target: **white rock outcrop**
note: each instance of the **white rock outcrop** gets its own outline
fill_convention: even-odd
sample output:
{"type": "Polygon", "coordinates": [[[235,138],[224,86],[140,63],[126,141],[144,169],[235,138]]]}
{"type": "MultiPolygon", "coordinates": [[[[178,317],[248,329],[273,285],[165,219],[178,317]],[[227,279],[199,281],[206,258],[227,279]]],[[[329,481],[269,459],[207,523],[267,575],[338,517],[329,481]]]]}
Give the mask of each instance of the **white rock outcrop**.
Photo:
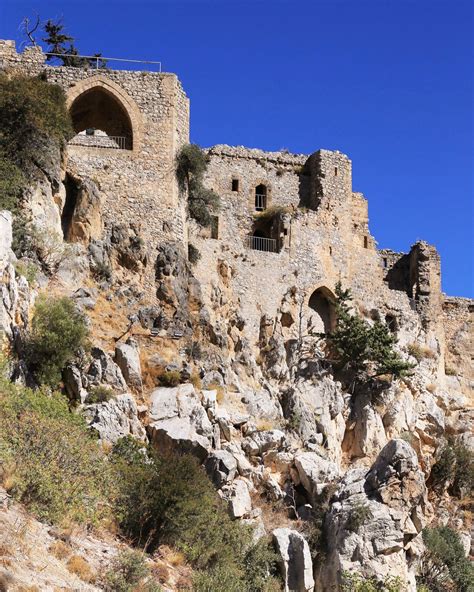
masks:
{"type": "Polygon", "coordinates": [[[281,572],[284,582],[285,592],[313,592],[315,584],[313,576],[313,566],[309,546],[302,534],[295,530],[287,528],[279,528],[273,531],[273,538],[276,549],[280,557],[279,563],[281,572]]]}

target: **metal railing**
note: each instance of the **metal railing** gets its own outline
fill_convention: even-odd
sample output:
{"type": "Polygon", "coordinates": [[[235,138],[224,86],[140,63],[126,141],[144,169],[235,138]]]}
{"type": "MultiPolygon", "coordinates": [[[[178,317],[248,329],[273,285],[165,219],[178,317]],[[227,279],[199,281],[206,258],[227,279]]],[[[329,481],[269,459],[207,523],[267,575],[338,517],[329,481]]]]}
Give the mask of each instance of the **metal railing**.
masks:
{"type": "Polygon", "coordinates": [[[255,210],[258,211],[262,211],[266,209],[266,194],[255,194],[255,210]]]}
{"type": "Polygon", "coordinates": [[[276,239],[265,238],[263,237],[259,237],[251,235],[247,237],[247,246],[249,249],[267,252],[273,252],[273,253],[277,252],[277,243],[276,239]]]}
{"type": "Polygon", "coordinates": [[[81,60],[88,60],[88,62],[83,64],[79,63],[77,66],[69,66],[72,67],[81,67],[85,68],[93,66],[97,69],[106,68],[109,61],[120,62],[142,64],[158,66],[158,72],[162,72],[162,65],[161,61],[141,60],[108,57],[95,55],[95,56],[60,53],[55,53],[47,52],[46,55],[61,58],[75,58],[81,60]]]}
{"type": "Polygon", "coordinates": [[[114,149],[120,149],[124,150],[131,149],[131,143],[130,138],[123,136],[93,135],[78,134],[67,143],[70,145],[90,147],[114,149]]]}

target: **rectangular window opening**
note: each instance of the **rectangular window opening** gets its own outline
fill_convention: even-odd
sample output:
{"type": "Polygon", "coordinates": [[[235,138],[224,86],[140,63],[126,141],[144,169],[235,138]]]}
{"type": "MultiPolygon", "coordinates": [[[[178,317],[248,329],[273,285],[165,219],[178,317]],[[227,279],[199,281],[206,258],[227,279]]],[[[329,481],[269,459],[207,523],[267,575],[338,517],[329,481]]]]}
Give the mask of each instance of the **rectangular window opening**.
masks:
{"type": "Polygon", "coordinates": [[[232,191],[234,192],[238,192],[239,190],[239,180],[237,179],[232,179],[232,191]]]}
{"type": "Polygon", "coordinates": [[[364,248],[366,248],[367,250],[368,246],[368,237],[366,236],[364,236],[364,248]]]}
{"type": "Polygon", "coordinates": [[[383,258],[383,267],[386,268],[388,267],[388,262],[387,258],[383,258]]]}
{"type": "Polygon", "coordinates": [[[334,170],[334,176],[338,176],[338,167],[335,167],[334,170]]]}

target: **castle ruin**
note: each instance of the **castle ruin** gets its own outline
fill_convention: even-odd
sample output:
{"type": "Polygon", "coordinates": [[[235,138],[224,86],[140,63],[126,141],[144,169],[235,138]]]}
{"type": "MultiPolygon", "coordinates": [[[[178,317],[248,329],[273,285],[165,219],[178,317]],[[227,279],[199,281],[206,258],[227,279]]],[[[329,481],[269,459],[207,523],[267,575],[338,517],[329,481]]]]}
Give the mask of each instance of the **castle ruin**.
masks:
{"type": "MultiPolygon", "coordinates": [[[[68,147],[67,175],[89,177],[97,183],[101,197],[101,225],[89,239],[98,239],[104,228],[114,223],[133,224],[139,229],[150,255],[162,241],[176,241],[186,247],[191,242],[202,253],[193,270],[209,301],[220,297],[222,306],[228,304],[224,294],[230,285],[239,305],[251,339],[257,343],[265,330],[265,319],[279,318],[287,339],[298,334],[298,320],[290,311],[290,300],[299,300],[314,329],[327,332],[334,322],[333,299],[336,282],[351,288],[356,302],[368,317],[379,318],[391,327],[403,345],[416,328],[426,334],[427,345],[440,355],[439,377],[443,377],[449,363],[462,369],[466,389],[470,378],[468,345],[445,358],[446,344],[464,329],[473,304],[467,299],[447,297],[441,293],[440,260],[435,248],[419,241],[405,254],[379,249],[369,230],[367,200],[352,188],[352,160],[338,151],[318,150],[309,156],[220,145],[207,149],[209,162],[205,182],[220,196],[222,207],[208,230],[187,219],[185,198],[179,191],[175,173],[175,158],[179,148],[189,142],[189,101],[175,73],[49,66],[40,47],[28,47],[18,54],[13,41],[0,41],[0,70],[42,77],[64,89],[76,134],[68,147]]],[[[74,183],[65,179],[66,196],[61,213],[65,238],[75,205],[74,183]]]]}

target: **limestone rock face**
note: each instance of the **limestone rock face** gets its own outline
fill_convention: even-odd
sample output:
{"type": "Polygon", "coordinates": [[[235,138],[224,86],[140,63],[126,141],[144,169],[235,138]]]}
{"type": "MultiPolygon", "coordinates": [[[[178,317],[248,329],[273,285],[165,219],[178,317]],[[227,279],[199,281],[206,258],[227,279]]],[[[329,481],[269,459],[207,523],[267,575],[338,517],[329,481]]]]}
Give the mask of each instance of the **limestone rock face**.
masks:
{"type": "Polygon", "coordinates": [[[121,370],[125,380],[129,387],[139,390],[142,388],[141,366],[138,347],[135,341],[130,339],[125,343],[117,344],[115,351],[115,361],[121,370]]]}
{"type": "Polygon", "coordinates": [[[11,254],[12,236],[12,215],[9,211],[3,210],[0,213],[0,262],[4,262],[10,260],[12,253],[11,254]]]}
{"type": "Polygon", "coordinates": [[[296,455],[294,461],[298,474],[300,480],[303,486],[309,495],[310,499],[315,497],[320,494],[325,485],[338,477],[339,473],[337,466],[332,462],[323,458],[315,452],[303,452],[296,455]]]}
{"type": "Polygon", "coordinates": [[[69,183],[74,194],[74,205],[66,232],[66,239],[71,242],[78,242],[87,246],[91,240],[99,239],[102,234],[102,227],[101,204],[99,192],[95,183],[90,178],[76,179],[70,178],[69,183]]]}
{"type": "Polygon", "coordinates": [[[132,396],[128,394],[124,394],[116,397],[107,402],[87,406],[84,411],[90,427],[98,432],[100,439],[107,442],[114,443],[120,438],[131,434],[141,440],[146,440],[146,432],[138,417],[138,412],[136,404],[132,396]]]}
{"type": "Polygon", "coordinates": [[[362,468],[349,470],[342,480],[326,519],[329,548],[328,558],[318,578],[324,590],[339,584],[338,578],[341,571],[354,571],[367,576],[384,577],[395,574],[403,580],[410,592],[416,592],[415,574],[411,570],[412,562],[407,561],[407,554],[414,558],[419,552],[420,534],[425,522],[423,512],[426,502],[426,488],[423,474],[420,469],[415,451],[404,440],[392,440],[382,450],[369,471],[362,468]]]}
{"type": "Polygon", "coordinates": [[[95,347],[90,351],[93,359],[85,376],[86,384],[84,384],[85,388],[90,385],[106,384],[118,392],[127,392],[127,384],[119,367],[113,360],[110,355],[100,348],[95,347]]]}
{"type": "Polygon", "coordinates": [[[280,448],[285,440],[285,434],[280,430],[274,430],[254,431],[249,437],[245,438],[242,444],[242,448],[251,456],[256,456],[273,449],[276,449],[280,448]]]}
{"type": "Polygon", "coordinates": [[[280,556],[280,568],[285,587],[285,592],[313,592],[315,583],[313,576],[313,569],[310,550],[307,542],[299,532],[288,528],[280,528],[273,531],[273,537],[275,546],[277,551],[280,556]]]}

